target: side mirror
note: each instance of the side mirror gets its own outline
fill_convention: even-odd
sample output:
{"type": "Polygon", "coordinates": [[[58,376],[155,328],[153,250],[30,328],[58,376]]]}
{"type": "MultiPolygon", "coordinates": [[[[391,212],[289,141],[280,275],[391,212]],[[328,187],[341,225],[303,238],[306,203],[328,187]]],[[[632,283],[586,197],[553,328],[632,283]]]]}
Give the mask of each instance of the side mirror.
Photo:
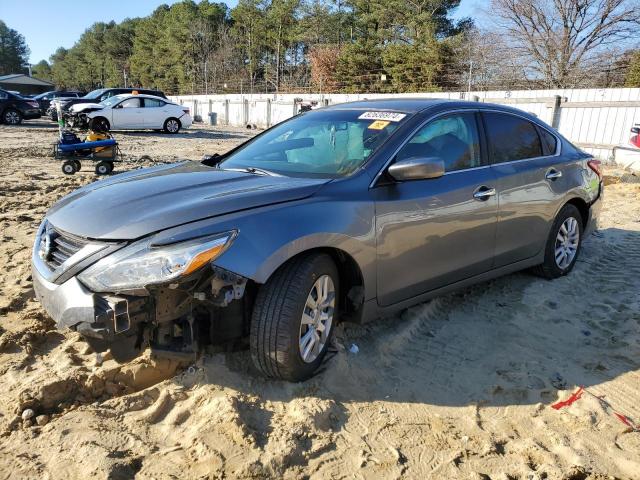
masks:
{"type": "Polygon", "coordinates": [[[439,178],[443,176],[445,172],[445,167],[442,159],[435,157],[412,157],[393,163],[388,169],[389,175],[398,181],[418,180],[439,178]]]}
{"type": "Polygon", "coordinates": [[[631,130],[631,132],[635,134],[639,134],[640,132],[640,127],[632,127],[631,130]]]}

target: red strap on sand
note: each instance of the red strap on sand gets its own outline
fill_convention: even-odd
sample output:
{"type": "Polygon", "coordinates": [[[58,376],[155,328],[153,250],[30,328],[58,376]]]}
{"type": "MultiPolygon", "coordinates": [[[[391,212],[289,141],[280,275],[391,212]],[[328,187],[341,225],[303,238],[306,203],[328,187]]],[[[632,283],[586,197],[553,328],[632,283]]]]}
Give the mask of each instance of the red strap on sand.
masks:
{"type": "Polygon", "coordinates": [[[571,395],[568,399],[563,401],[559,401],[554,404],[551,405],[552,408],[558,410],[561,408],[568,406],[572,404],[579,399],[580,399],[584,391],[583,387],[580,387],[576,392],[571,395]]]}

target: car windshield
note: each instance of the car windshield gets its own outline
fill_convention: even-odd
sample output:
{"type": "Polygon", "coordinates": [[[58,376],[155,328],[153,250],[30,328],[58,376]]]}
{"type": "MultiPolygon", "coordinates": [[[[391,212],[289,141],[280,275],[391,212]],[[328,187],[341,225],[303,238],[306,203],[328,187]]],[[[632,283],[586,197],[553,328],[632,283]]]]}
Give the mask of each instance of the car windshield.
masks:
{"type": "Polygon", "coordinates": [[[122,100],[123,98],[119,96],[112,96],[100,102],[100,105],[107,106],[111,106],[118,102],[122,100]]]}
{"type": "Polygon", "coordinates": [[[101,96],[101,94],[105,92],[107,90],[105,89],[96,89],[86,94],[83,98],[90,99],[95,99],[101,96]]]}
{"type": "Polygon", "coordinates": [[[43,98],[47,95],[51,94],[53,92],[45,92],[40,94],[33,97],[33,98],[38,100],[43,98]]]}
{"type": "Polygon", "coordinates": [[[382,111],[344,110],[322,110],[303,114],[274,127],[231,154],[218,165],[221,169],[249,169],[264,170],[283,175],[299,176],[338,177],[346,176],[358,169],[389,136],[394,132],[407,116],[405,113],[382,111]]]}

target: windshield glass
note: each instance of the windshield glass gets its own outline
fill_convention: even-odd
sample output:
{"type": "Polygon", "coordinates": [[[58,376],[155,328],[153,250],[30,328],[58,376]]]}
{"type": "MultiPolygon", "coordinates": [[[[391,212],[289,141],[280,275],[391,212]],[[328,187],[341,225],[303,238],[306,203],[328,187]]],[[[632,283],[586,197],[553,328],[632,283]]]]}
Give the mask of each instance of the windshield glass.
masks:
{"type": "Polygon", "coordinates": [[[99,97],[102,93],[106,91],[106,89],[96,89],[86,94],[83,98],[91,99],[95,99],[99,97]]]}
{"type": "Polygon", "coordinates": [[[218,166],[223,169],[238,168],[252,168],[261,169],[284,175],[335,177],[347,176],[359,168],[384,141],[394,132],[407,116],[403,113],[374,111],[322,110],[304,114],[274,127],[229,156],[218,166]]]}
{"type": "Polygon", "coordinates": [[[122,100],[122,97],[118,96],[112,96],[100,102],[100,105],[107,106],[111,106],[118,102],[122,100]]]}

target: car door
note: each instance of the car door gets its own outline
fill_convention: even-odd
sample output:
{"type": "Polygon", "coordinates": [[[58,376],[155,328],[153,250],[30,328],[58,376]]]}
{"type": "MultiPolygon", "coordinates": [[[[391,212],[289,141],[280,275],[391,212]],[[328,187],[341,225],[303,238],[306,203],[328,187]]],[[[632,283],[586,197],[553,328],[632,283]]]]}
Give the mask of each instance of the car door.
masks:
{"type": "Polygon", "coordinates": [[[496,178],[499,208],[496,241],[495,267],[500,267],[535,256],[544,246],[547,238],[549,226],[549,218],[553,216],[562,192],[565,187],[565,181],[562,177],[563,167],[560,158],[557,154],[557,138],[551,132],[516,114],[494,111],[482,113],[487,138],[490,161],[496,178]]]}
{"type": "Polygon", "coordinates": [[[386,306],[490,270],[492,266],[497,216],[497,202],[495,196],[495,178],[481,149],[477,111],[462,111],[444,115],[430,121],[418,130],[398,152],[392,162],[413,157],[440,157],[445,163],[445,173],[441,178],[400,182],[390,181],[379,183],[374,189],[376,209],[377,263],[377,294],[379,304],[386,306]]]}
{"type": "Polygon", "coordinates": [[[144,128],[144,108],[140,98],[136,97],[129,97],[113,107],[112,112],[112,129],[144,128]]]}
{"type": "Polygon", "coordinates": [[[145,98],[143,99],[144,107],[144,120],[146,128],[154,128],[156,129],[163,128],[165,119],[168,117],[168,111],[166,107],[166,103],[158,99],[145,98]]]}

